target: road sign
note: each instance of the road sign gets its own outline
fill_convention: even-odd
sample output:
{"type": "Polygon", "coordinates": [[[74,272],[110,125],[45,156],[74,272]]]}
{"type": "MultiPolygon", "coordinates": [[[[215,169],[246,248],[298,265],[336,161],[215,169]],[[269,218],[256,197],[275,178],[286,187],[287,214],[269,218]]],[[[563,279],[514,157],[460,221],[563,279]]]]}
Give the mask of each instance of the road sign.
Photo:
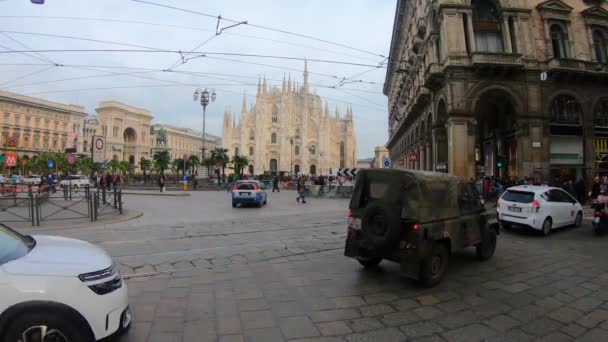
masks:
{"type": "Polygon", "coordinates": [[[5,158],[5,166],[8,167],[13,167],[17,166],[17,155],[13,153],[6,153],[5,158]]]}
{"type": "Polygon", "coordinates": [[[105,137],[95,136],[93,139],[93,162],[97,163],[101,163],[104,162],[105,158],[105,137]]]}
{"type": "Polygon", "coordinates": [[[47,163],[47,168],[49,169],[53,169],[55,165],[53,160],[48,160],[47,163]]]}
{"type": "Polygon", "coordinates": [[[102,169],[106,169],[107,166],[105,162],[101,162],[103,163],[100,163],[100,168],[102,169]]]}
{"type": "Polygon", "coordinates": [[[340,176],[342,176],[353,177],[357,175],[359,169],[355,168],[339,168],[338,171],[337,175],[340,176]]]}
{"type": "Polygon", "coordinates": [[[383,160],[383,164],[384,168],[390,168],[392,166],[392,162],[390,158],[388,157],[384,157],[383,160]]]}
{"type": "Polygon", "coordinates": [[[68,164],[72,165],[75,164],[76,158],[74,154],[71,153],[67,155],[67,160],[68,164]]]}

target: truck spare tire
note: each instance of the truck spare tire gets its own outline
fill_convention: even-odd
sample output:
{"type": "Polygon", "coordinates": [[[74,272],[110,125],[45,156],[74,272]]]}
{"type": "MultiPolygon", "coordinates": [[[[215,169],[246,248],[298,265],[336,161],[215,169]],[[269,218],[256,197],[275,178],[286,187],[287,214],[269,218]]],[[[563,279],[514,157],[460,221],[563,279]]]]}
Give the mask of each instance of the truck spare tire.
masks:
{"type": "Polygon", "coordinates": [[[400,211],[396,206],[392,206],[385,202],[381,201],[376,201],[367,206],[362,217],[362,235],[365,242],[365,247],[371,251],[378,252],[391,247],[399,241],[400,233],[400,211]]]}

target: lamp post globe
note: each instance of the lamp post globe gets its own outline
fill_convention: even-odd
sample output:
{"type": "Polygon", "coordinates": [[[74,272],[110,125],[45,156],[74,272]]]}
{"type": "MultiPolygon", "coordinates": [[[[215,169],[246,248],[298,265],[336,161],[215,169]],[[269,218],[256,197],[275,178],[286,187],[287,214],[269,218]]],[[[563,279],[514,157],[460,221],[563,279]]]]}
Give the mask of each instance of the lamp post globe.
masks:
{"type": "Polygon", "coordinates": [[[206,133],[206,108],[210,102],[214,102],[216,98],[215,90],[211,90],[211,96],[210,93],[206,88],[203,90],[197,88],[194,93],[193,96],[194,101],[197,101],[200,95],[200,103],[203,109],[203,120],[202,143],[202,155],[201,162],[205,161],[205,151],[206,143],[205,139],[206,133]]]}

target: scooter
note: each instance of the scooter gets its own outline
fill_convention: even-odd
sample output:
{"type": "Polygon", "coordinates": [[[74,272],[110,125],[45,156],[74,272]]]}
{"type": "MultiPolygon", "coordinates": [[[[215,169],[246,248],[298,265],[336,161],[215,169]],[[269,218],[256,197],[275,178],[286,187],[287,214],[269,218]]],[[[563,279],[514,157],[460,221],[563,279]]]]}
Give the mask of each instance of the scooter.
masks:
{"type": "Polygon", "coordinates": [[[594,217],[592,223],[593,231],[595,235],[599,235],[608,230],[608,214],[604,213],[605,203],[599,203],[595,202],[591,204],[594,211],[594,217]]]}

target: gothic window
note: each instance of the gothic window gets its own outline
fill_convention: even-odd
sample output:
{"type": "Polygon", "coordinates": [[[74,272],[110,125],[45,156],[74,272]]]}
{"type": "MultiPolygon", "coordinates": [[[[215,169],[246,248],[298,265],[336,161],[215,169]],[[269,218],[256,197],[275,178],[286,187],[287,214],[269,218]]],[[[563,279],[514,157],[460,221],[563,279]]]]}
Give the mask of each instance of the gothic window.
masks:
{"type": "Polygon", "coordinates": [[[473,26],[477,48],[478,51],[483,52],[494,52],[504,52],[502,30],[500,20],[500,15],[494,0],[473,0],[471,3],[473,11],[473,26]]]}
{"type": "Polygon", "coordinates": [[[277,106],[273,106],[272,117],[272,123],[277,123],[278,121],[278,108],[277,106]]]}
{"type": "Polygon", "coordinates": [[[575,125],[581,125],[582,111],[580,103],[575,100],[572,96],[566,95],[558,95],[553,101],[550,108],[550,123],[554,124],[575,125]]]}
{"type": "Polygon", "coordinates": [[[602,99],[597,105],[595,109],[594,117],[595,119],[595,125],[597,126],[601,126],[608,127],[608,99],[602,99]]]}
{"type": "Polygon", "coordinates": [[[271,144],[276,144],[277,142],[277,135],[274,131],[271,135],[271,144]]]}
{"type": "Polygon", "coordinates": [[[250,130],[250,141],[253,141],[254,139],[254,130],[250,130]]]}
{"type": "Polygon", "coordinates": [[[550,33],[554,58],[563,59],[570,57],[569,43],[568,34],[562,24],[555,23],[550,26],[550,33]]]}
{"type": "Polygon", "coordinates": [[[249,156],[253,156],[254,152],[254,151],[253,147],[249,147],[249,156]]]}
{"type": "Polygon", "coordinates": [[[297,128],[295,133],[295,137],[296,139],[300,139],[300,130],[301,129],[297,128]]]}
{"type": "Polygon", "coordinates": [[[315,145],[311,145],[309,150],[311,154],[311,155],[315,155],[316,153],[316,147],[315,145]]]}
{"type": "Polygon", "coordinates": [[[278,163],[276,159],[271,159],[270,162],[270,171],[277,171],[278,169],[278,163]]]}
{"type": "Polygon", "coordinates": [[[237,156],[239,155],[239,148],[237,147],[235,147],[235,151],[234,155],[237,156]]]}
{"type": "Polygon", "coordinates": [[[594,47],[596,58],[598,63],[604,64],[608,63],[608,52],[607,48],[606,35],[604,31],[598,30],[593,30],[593,37],[594,47]]]}
{"type": "Polygon", "coordinates": [[[345,146],[344,142],[340,142],[340,168],[345,168],[345,146]]]}
{"type": "Polygon", "coordinates": [[[295,154],[296,156],[300,154],[300,146],[296,145],[295,148],[295,154]]]}

